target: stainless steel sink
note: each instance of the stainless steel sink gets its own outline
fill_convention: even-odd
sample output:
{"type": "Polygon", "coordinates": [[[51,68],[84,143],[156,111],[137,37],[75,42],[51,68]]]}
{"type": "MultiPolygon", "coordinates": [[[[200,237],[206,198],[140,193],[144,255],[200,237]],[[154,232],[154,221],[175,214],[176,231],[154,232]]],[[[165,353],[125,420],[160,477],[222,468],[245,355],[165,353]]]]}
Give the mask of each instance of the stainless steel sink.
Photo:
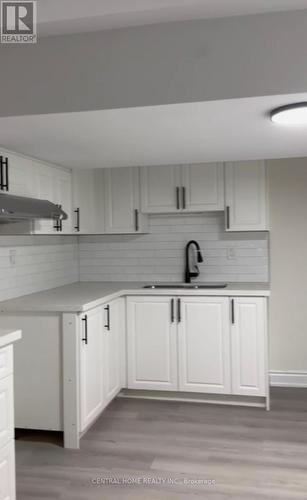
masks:
{"type": "Polygon", "coordinates": [[[227,287],[227,284],[223,283],[218,283],[198,284],[192,283],[194,284],[188,284],[185,283],[181,284],[152,284],[146,285],[142,288],[147,289],[222,289],[227,287]]]}

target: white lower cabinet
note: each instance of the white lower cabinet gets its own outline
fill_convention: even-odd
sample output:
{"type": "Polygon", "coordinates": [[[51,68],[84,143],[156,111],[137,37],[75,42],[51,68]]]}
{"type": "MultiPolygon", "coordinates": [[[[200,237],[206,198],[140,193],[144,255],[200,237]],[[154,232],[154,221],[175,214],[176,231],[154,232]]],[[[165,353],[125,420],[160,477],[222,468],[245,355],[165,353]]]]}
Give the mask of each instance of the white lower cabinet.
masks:
{"type": "Polygon", "coordinates": [[[196,392],[229,394],[231,390],[230,357],[230,344],[229,301],[227,297],[185,297],[180,299],[181,315],[181,320],[178,324],[179,372],[179,390],[196,392]]]}
{"type": "Polygon", "coordinates": [[[268,395],[267,387],[268,371],[266,358],[267,354],[267,336],[266,299],[259,297],[190,297],[150,296],[134,297],[127,297],[127,335],[128,389],[161,390],[231,395],[260,396],[264,397],[268,395]]]}
{"type": "Polygon", "coordinates": [[[13,346],[10,344],[0,348],[0,500],[16,500],[15,485],[15,455],[14,432],[14,408],[13,373],[13,346]]]}
{"type": "Polygon", "coordinates": [[[123,299],[117,299],[108,304],[104,308],[104,325],[103,348],[103,371],[104,393],[105,403],[108,404],[118,393],[122,387],[122,369],[121,344],[123,336],[122,331],[124,326],[123,321],[123,299]]]}
{"type": "Polygon", "coordinates": [[[85,430],[97,417],[119,392],[123,386],[122,368],[123,370],[122,342],[124,334],[124,299],[119,298],[106,305],[95,308],[80,316],[80,326],[79,328],[80,342],[80,428],[81,432],[85,430]]]}
{"type": "Polygon", "coordinates": [[[88,427],[93,420],[97,417],[102,410],[104,405],[103,384],[103,326],[103,316],[101,307],[98,307],[80,316],[80,339],[81,343],[80,354],[80,415],[81,431],[88,427]]]}
{"type": "Polygon", "coordinates": [[[177,390],[178,386],[177,357],[177,327],[173,313],[175,306],[174,299],[170,297],[128,297],[127,302],[127,344],[128,366],[128,388],[135,389],[142,389],[172,391],[177,390]]]}
{"type": "Polygon", "coordinates": [[[15,483],[15,455],[14,442],[12,439],[7,445],[0,449],[0,500],[16,500],[15,483]]]}
{"type": "Polygon", "coordinates": [[[262,298],[252,297],[239,297],[231,299],[232,319],[231,335],[232,377],[232,392],[237,395],[260,396],[265,396],[268,390],[267,383],[267,319],[266,300],[262,298]]]}

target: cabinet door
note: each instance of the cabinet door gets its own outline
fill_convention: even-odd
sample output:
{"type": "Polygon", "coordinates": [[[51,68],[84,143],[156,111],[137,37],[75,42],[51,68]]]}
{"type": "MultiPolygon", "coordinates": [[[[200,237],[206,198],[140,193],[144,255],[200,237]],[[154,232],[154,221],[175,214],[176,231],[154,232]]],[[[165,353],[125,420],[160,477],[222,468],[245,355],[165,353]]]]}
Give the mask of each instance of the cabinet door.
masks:
{"type": "Polygon", "coordinates": [[[120,342],[122,337],[121,333],[122,325],[122,299],[114,300],[104,308],[104,327],[105,331],[104,336],[104,346],[103,350],[104,360],[103,372],[104,386],[104,396],[107,404],[117,395],[117,394],[121,389],[121,350],[120,342]]]}
{"type": "Polygon", "coordinates": [[[229,394],[231,389],[230,374],[230,351],[229,302],[228,298],[218,297],[181,298],[181,320],[178,327],[179,351],[179,390],[184,391],[229,394]]]}
{"type": "Polygon", "coordinates": [[[13,397],[13,381],[12,376],[10,376],[0,380],[0,448],[6,444],[9,440],[13,439],[14,428],[13,397]]]}
{"type": "Polygon", "coordinates": [[[107,233],[136,233],[143,230],[142,226],[143,218],[139,212],[139,185],[138,168],[128,167],[123,168],[112,168],[104,170],[104,175],[105,181],[104,185],[105,207],[105,229],[107,233]]]}
{"type": "Polygon", "coordinates": [[[205,164],[198,164],[182,167],[183,199],[183,209],[189,212],[199,212],[223,210],[224,208],[224,171],[222,163],[207,163],[205,164]]]}
{"type": "Polygon", "coordinates": [[[238,395],[265,396],[267,392],[267,338],[266,299],[262,298],[247,297],[231,298],[233,311],[231,334],[232,350],[232,392],[238,395]]]}
{"type": "Polygon", "coordinates": [[[173,320],[172,315],[172,306],[173,302],[171,297],[129,297],[127,300],[127,340],[128,362],[128,388],[135,389],[163,390],[170,391],[178,389],[177,380],[177,353],[176,324],[173,320]]]}
{"type": "Polygon", "coordinates": [[[102,369],[103,365],[102,358],[103,354],[102,350],[103,338],[102,311],[101,307],[98,307],[81,316],[80,321],[81,352],[80,361],[80,385],[81,395],[80,399],[81,419],[81,430],[83,430],[97,417],[104,407],[103,394],[103,376],[102,369]]]}
{"type": "Polygon", "coordinates": [[[36,196],[35,189],[35,177],[34,168],[32,160],[16,155],[3,153],[4,157],[8,156],[8,179],[9,193],[17,196],[34,197],[36,196]]]}
{"type": "Polygon", "coordinates": [[[159,166],[141,167],[141,209],[143,213],[167,213],[176,212],[181,209],[181,167],[175,166],[159,166]]]}
{"type": "Polygon", "coordinates": [[[245,162],[227,163],[225,166],[225,182],[226,204],[226,230],[231,231],[260,231],[268,229],[267,216],[266,172],[266,166],[264,161],[247,161],[245,162]]]}
{"type": "Polygon", "coordinates": [[[11,441],[4,447],[0,449],[0,500],[16,500],[15,483],[15,458],[14,441],[11,441]]]}
{"type": "MultiPolygon", "coordinates": [[[[55,202],[54,184],[53,169],[43,164],[44,163],[34,162],[35,174],[35,180],[36,194],[37,198],[50,201],[55,202]]],[[[54,234],[55,231],[54,226],[56,221],[50,220],[43,220],[35,220],[35,234],[54,234]]]]}
{"type": "Polygon", "coordinates": [[[103,191],[103,171],[97,171],[94,169],[73,169],[72,175],[73,177],[73,232],[80,234],[104,234],[104,224],[103,191]]]}
{"type": "Polygon", "coordinates": [[[72,178],[71,173],[61,170],[54,169],[54,176],[53,180],[54,186],[54,202],[62,207],[63,211],[68,215],[68,219],[62,221],[62,229],[59,234],[70,234],[72,231],[72,223],[73,225],[72,216],[72,178]]]}

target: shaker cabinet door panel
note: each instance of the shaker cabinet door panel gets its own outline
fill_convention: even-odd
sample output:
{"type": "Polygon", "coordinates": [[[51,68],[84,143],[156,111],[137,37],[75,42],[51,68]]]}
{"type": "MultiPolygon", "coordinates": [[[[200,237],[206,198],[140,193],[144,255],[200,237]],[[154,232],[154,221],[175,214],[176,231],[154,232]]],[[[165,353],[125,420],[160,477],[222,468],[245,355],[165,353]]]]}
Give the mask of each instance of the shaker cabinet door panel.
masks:
{"type": "Polygon", "coordinates": [[[189,212],[197,212],[216,211],[224,209],[224,168],[223,163],[206,163],[204,164],[198,164],[182,167],[183,201],[183,209],[189,212]]]}
{"type": "Polygon", "coordinates": [[[266,166],[264,161],[247,161],[245,162],[226,163],[225,168],[226,217],[226,230],[231,231],[264,231],[268,229],[267,214],[266,172],[266,166]]]}
{"type": "Polygon", "coordinates": [[[267,338],[266,299],[259,297],[239,297],[233,299],[233,322],[231,330],[232,344],[232,392],[237,395],[265,396],[267,392],[267,362],[266,358],[267,348],[267,338]]]}
{"type": "Polygon", "coordinates": [[[218,393],[229,394],[231,390],[229,320],[229,298],[217,297],[183,297],[181,301],[181,321],[178,325],[179,358],[179,390],[189,392],[218,393]]]}
{"type": "Polygon", "coordinates": [[[181,167],[172,165],[170,166],[159,166],[141,167],[141,209],[143,213],[168,213],[177,212],[181,207],[181,167]]]}
{"type": "Polygon", "coordinates": [[[82,314],[80,318],[80,385],[81,395],[80,399],[81,421],[81,430],[84,430],[99,414],[102,410],[104,405],[103,394],[103,356],[102,349],[103,337],[102,312],[101,307],[97,307],[86,314],[82,314]]]}
{"type": "Polygon", "coordinates": [[[128,297],[127,302],[127,339],[128,361],[128,388],[135,389],[164,390],[177,390],[177,343],[176,334],[177,330],[176,323],[172,322],[171,311],[171,297],[128,297]]]}

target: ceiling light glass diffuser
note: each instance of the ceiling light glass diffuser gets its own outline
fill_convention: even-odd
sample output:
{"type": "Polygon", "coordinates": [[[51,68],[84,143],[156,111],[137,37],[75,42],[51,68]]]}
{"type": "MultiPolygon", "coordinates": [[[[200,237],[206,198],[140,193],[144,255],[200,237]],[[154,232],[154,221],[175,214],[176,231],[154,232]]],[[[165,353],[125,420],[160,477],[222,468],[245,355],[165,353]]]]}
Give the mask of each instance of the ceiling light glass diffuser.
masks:
{"type": "Polygon", "coordinates": [[[307,125],[307,102],[303,102],[299,103],[291,104],[274,109],[270,114],[272,122],[284,125],[307,125]]]}

